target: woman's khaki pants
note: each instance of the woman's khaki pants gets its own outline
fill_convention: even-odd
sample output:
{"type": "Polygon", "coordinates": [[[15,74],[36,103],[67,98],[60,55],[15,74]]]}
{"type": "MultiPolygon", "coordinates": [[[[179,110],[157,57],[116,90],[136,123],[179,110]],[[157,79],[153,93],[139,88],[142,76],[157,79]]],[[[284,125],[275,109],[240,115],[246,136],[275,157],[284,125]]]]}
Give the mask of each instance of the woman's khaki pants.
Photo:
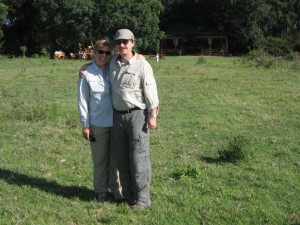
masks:
{"type": "Polygon", "coordinates": [[[93,181],[94,189],[96,193],[107,192],[109,188],[113,192],[119,190],[120,185],[119,184],[117,165],[114,147],[112,143],[112,127],[104,128],[95,126],[91,126],[92,134],[97,139],[93,142],[90,142],[92,154],[93,162],[93,181]]]}

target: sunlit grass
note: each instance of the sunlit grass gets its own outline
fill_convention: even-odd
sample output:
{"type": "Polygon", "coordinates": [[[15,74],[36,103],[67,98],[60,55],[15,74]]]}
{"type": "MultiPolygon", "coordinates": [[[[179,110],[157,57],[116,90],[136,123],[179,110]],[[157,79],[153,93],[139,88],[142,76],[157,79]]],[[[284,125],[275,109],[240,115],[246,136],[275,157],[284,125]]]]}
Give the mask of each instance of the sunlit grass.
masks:
{"type": "Polygon", "coordinates": [[[117,205],[110,202],[101,205],[94,201],[92,185],[92,164],[89,144],[81,138],[81,128],[77,114],[76,95],[77,71],[85,61],[37,59],[1,59],[0,64],[0,166],[0,224],[295,224],[300,223],[299,189],[300,143],[300,111],[299,98],[300,76],[298,71],[286,66],[274,69],[250,67],[237,58],[205,57],[205,63],[199,63],[199,56],[168,57],[157,64],[155,60],[149,60],[153,67],[159,89],[160,107],[157,130],[151,130],[151,154],[153,170],[153,178],[151,192],[153,204],[151,208],[141,212],[134,212],[125,204],[117,205]],[[239,159],[237,164],[220,157],[220,151],[232,149],[230,144],[237,137],[244,137],[249,157],[239,159]]]}

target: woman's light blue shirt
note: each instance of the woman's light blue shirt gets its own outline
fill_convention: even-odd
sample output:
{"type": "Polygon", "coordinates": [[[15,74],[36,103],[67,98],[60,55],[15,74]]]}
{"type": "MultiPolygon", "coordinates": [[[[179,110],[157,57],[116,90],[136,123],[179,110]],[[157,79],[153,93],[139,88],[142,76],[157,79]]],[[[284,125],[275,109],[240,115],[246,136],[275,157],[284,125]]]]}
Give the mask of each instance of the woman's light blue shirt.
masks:
{"type": "Polygon", "coordinates": [[[107,68],[104,74],[94,61],[84,72],[84,76],[79,77],[78,84],[78,110],[81,123],[84,128],[88,128],[92,125],[100,127],[112,127],[113,119],[113,109],[110,92],[109,72],[107,68]]]}

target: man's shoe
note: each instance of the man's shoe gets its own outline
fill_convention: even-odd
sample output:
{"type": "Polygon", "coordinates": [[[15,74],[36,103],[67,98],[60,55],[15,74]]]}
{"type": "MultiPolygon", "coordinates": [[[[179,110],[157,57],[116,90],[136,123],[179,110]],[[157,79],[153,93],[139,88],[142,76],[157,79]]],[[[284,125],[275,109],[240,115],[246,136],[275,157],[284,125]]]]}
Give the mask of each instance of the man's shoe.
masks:
{"type": "Polygon", "coordinates": [[[96,197],[98,202],[102,203],[107,201],[108,200],[107,197],[107,193],[105,192],[100,192],[102,193],[97,193],[97,196],[96,197]]]}
{"type": "Polygon", "coordinates": [[[137,204],[132,205],[131,208],[131,209],[135,211],[142,210],[146,208],[147,207],[142,205],[135,203],[137,204]]]}

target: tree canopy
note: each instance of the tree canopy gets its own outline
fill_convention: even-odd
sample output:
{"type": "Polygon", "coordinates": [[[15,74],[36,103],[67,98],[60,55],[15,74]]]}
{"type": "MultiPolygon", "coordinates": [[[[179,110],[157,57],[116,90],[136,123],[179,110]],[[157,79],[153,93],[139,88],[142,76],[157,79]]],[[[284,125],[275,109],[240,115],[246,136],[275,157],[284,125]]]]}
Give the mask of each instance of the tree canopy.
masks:
{"type": "MultiPolygon", "coordinates": [[[[2,52],[10,54],[20,54],[20,46],[26,46],[29,54],[39,53],[44,49],[51,51],[61,49],[67,52],[77,51],[79,44],[84,45],[89,45],[98,39],[102,37],[112,38],[117,29],[124,28],[131,29],[137,37],[144,37],[137,39],[137,46],[144,50],[151,49],[159,49],[159,42],[163,34],[159,28],[159,16],[163,8],[159,0],[142,0],[138,2],[127,0],[107,0],[105,1],[93,0],[5,0],[3,6],[8,6],[8,11],[7,22],[3,29],[4,33],[2,52]]],[[[3,17],[7,16],[3,13],[3,17]]]]}
{"type": "Polygon", "coordinates": [[[93,21],[93,36],[96,37],[100,35],[108,37],[112,39],[117,29],[127,28],[131,30],[137,38],[136,43],[136,47],[140,48],[143,50],[150,50],[155,51],[159,49],[160,40],[163,36],[163,32],[160,31],[159,26],[159,16],[163,9],[163,7],[159,0],[141,0],[137,1],[127,0],[113,0],[100,1],[96,1],[97,6],[94,12],[93,21]]]}
{"type": "Polygon", "coordinates": [[[274,39],[282,39],[283,42],[290,44],[292,48],[300,47],[300,0],[222,0],[163,0],[165,7],[162,17],[162,27],[165,28],[170,24],[182,21],[186,22],[191,21],[204,20],[208,23],[212,24],[228,35],[229,38],[231,51],[244,52],[251,49],[266,47],[274,39]]]}
{"type": "Polygon", "coordinates": [[[10,0],[0,0],[0,50],[2,54],[11,54],[16,55],[21,54],[20,47],[26,46],[28,54],[38,54],[45,51],[52,52],[60,49],[67,52],[77,51],[79,44],[88,45],[102,37],[112,40],[117,29],[126,28],[131,29],[137,38],[135,47],[144,52],[157,51],[165,30],[174,23],[204,21],[215,26],[228,36],[230,52],[246,52],[252,49],[261,48],[267,48],[277,54],[272,46],[276,46],[284,51],[300,50],[300,0],[191,0],[142,0],[138,1],[126,0],[10,0]]]}
{"type": "Polygon", "coordinates": [[[3,26],[5,24],[7,15],[8,14],[6,5],[5,5],[2,3],[0,3],[0,41],[3,37],[2,25],[3,26]]]}

